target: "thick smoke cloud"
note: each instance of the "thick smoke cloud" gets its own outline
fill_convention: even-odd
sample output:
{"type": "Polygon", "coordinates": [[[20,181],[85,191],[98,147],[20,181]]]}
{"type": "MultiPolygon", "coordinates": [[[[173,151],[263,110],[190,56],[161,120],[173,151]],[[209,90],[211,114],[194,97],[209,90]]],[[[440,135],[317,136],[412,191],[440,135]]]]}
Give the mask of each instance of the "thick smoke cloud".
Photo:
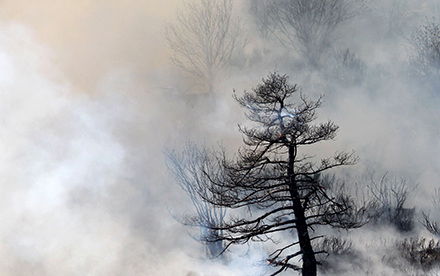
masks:
{"type": "Polygon", "coordinates": [[[36,37],[41,43],[49,45],[55,53],[52,60],[63,72],[70,82],[74,82],[76,86],[85,90],[90,93],[96,83],[110,68],[114,67],[130,65],[136,68],[136,73],[145,74],[168,62],[168,54],[163,45],[160,34],[164,21],[175,15],[175,9],[181,5],[180,1],[173,0],[159,1],[139,1],[135,0],[123,1],[92,1],[88,0],[74,1],[43,1],[37,2],[24,0],[22,1],[2,1],[1,8],[2,21],[17,21],[31,27],[36,37]]]}
{"type": "MultiPolygon", "coordinates": [[[[239,92],[253,87],[270,71],[278,70],[291,76],[291,81],[302,86],[303,91],[314,96],[325,93],[325,105],[319,115],[323,121],[330,117],[341,127],[336,141],[324,144],[315,149],[316,153],[327,155],[337,150],[356,150],[362,161],[343,173],[351,174],[350,180],[363,186],[362,175],[372,171],[380,176],[387,173],[420,184],[406,206],[435,212],[429,198],[438,187],[440,147],[438,143],[438,97],[410,79],[403,69],[407,61],[406,36],[427,17],[440,14],[436,2],[405,1],[407,20],[390,33],[384,20],[392,20],[385,11],[391,1],[370,1],[372,9],[342,27],[338,46],[351,48],[366,64],[365,81],[349,87],[315,73],[298,69],[286,62],[288,55],[279,45],[268,43],[254,31],[247,1],[236,2],[235,14],[242,16],[249,34],[249,45],[235,56],[229,68],[220,74],[216,96],[200,95],[191,90],[193,81],[171,66],[169,59],[171,54],[162,36],[164,22],[172,22],[182,1],[118,1],[56,1],[4,0],[0,5],[0,150],[1,175],[0,226],[0,276],[20,275],[258,275],[266,271],[263,260],[265,251],[261,245],[235,249],[225,262],[200,259],[201,247],[173,217],[191,211],[191,203],[185,194],[169,181],[163,155],[165,148],[180,148],[187,138],[212,146],[219,140],[233,152],[242,142],[235,124],[246,122],[241,111],[231,97],[233,87],[239,92]]],[[[396,275],[400,273],[383,264],[383,258],[398,233],[385,227],[381,228],[381,240],[376,239],[377,230],[367,228],[353,234],[331,233],[352,238],[360,262],[342,263],[334,273],[381,275],[396,275]]],[[[420,226],[416,226],[419,232],[430,237],[420,226]]]]}
{"type": "Polygon", "coordinates": [[[161,130],[165,125],[154,98],[127,98],[132,82],[123,69],[103,76],[96,89],[92,91],[93,97],[89,96],[69,82],[50,60],[55,54],[50,47],[39,44],[33,28],[15,23],[4,23],[1,27],[0,59],[2,72],[1,83],[2,120],[1,125],[2,170],[1,244],[0,249],[3,261],[0,275],[138,275],[143,272],[152,275],[182,274],[192,266],[183,250],[173,250],[182,247],[181,241],[175,238],[183,230],[169,215],[166,208],[167,197],[165,191],[169,189],[160,157],[164,134],[161,130]]]}
{"type": "Polygon", "coordinates": [[[120,6],[116,3],[109,6],[83,3],[56,6],[52,3],[36,7],[36,11],[23,10],[14,5],[3,4],[3,13],[7,14],[0,29],[0,45],[2,121],[1,126],[2,170],[1,236],[0,253],[3,259],[0,275],[197,275],[213,269],[227,275],[235,275],[233,271],[219,264],[203,262],[197,259],[200,246],[187,235],[187,230],[171,217],[175,210],[188,209],[186,197],[169,184],[162,153],[166,145],[175,145],[175,131],[187,133],[181,125],[186,123],[184,109],[178,106],[182,101],[170,99],[164,96],[162,86],[170,77],[160,68],[168,63],[158,34],[166,13],[146,7],[141,3],[128,3],[120,6]],[[67,22],[61,27],[51,20],[56,19],[67,22]],[[140,10],[145,12],[136,18],[130,16],[140,10]],[[44,21],[32,22],[34,16],[44,21]],[[105,37],[96,38],[90,31],[105,37]],[[128,38],[136,36],[134,42],[128,38]],[[129,28],[132,33],[124,33],[129,28]]]}

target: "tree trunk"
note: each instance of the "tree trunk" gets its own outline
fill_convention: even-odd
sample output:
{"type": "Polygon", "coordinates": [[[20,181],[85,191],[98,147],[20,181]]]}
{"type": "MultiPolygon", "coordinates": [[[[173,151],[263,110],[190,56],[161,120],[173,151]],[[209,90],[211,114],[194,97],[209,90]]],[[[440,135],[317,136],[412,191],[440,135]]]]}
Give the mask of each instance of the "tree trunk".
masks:
{"type": "Polygon", "coordinates": [[[289,147],[289,162],[288,173],[290,181],[289,185],[289,189],[293,204],[292,208],[294,212],[296,222],[296,226],[300,247],[302,254],[303,265],[302,268],[302,276],[317,276],[317,265],[315,257],[315,254],[311,245],[311,241],[308,233],[307,222],[305,216],[305,211],[298,194],[298,188],[294,173],[294,163],[296,156],[296,146],[294,145],[289,147]]]}
{"type": "Polygon", "coordinates": [[[293,208],[295,216],[296,221],[297,231],[299,242],[302,253],[303,264],[302,271],[302,276],[317,276],[317,265],[314,252],[312,248],[310,238],[308,232],[307,225],[303,209],[300,201],[297,197],[294,201],[293,208]]]}

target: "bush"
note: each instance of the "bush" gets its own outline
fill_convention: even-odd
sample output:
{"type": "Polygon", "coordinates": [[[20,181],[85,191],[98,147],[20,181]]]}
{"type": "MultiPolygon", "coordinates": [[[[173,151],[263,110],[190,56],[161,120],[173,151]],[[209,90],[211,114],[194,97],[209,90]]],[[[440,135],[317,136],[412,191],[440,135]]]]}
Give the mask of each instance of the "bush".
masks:
{"type": "Polygon", "coordinates": [[[353,243],[349,240],[338,237],[325,237],[325,238],[315,243],[316,251],[322,253],[317,255],[317,260],[320,264],[319,268],[322,274],[330,274],[328,275],[342,274],[346,273],[350,271],[355,267],[362,267],[362,262],[360,254],[353,249],[353,243]]]}
{"type": "Polygon", "coordinates": [[[400,242],[396,243],[396,248],[398,251],[400,256],[409,264],[414,267],[427,271],[440,266],[439,262],[440,260],[440,241],[432,239],[428,241],[424,238],[412,238],[410,239],[406,239],[400,242]]]}
{"type": "Polygon", "coordinates": [[[369,211],[372,215],[372,222],[379,224],[389,224],[401,232],[409,232],[413,230],[415,225],[414,220],[415,208],[408,208],[404,207],[408,199],[408,195],[418,186],[413,184],[412,184],[405,180],[401,179],[396,179],[388,180],[386,173],[378,183],[372,178],[367,186],[370,196],[376,200],[376,204],[372,205],[372,210],[369,211]]]}

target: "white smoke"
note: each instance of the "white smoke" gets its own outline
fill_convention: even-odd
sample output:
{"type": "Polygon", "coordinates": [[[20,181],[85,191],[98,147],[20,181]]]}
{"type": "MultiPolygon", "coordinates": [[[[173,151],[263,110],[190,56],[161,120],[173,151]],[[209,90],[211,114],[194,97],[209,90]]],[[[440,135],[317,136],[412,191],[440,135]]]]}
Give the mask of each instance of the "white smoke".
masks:
{"type": "MultiPolygon", "coordinates": [[[[0,24],[0,197],[0,276],[21,275],[175,275],[191,276],[259,275],[268,269],[264,264],[265,246],[245,248],[234,247],[227,257],[228,262],[195,259],[201,247],[187,235],[187,229],[174,220],[168,210],[191,211],[191,205],[185,194],[168,182],[162,155],[165,146],[178,147],[189,137],[199,142],[210,144],[221,141],[230,149],[242,143],[235,124],[244,122],[242,111],[231,97],[233,87],[239,93],[258,84],[268,71],[281,68],[266,68],[265,62],[273,57],[281,59],[274,50],[266,56],[255,54],[255,61],[245,68],[235,68],[223,73],[215,101],[181,94],[179,85],[186,87],[190,80],[175,77],[167,63],[169,54],[159,38],[162,15],[169,17],[174,13],[156,3],[145,15],[140,7],[148,8],[148,2],[130,1],[122,9],[114,2],[108,6],[81,1],[84,6],[62,3],[59,7],[44,0],[39,13],[33,13],[28,9],[13,7],[17,4],[6,1],[1,6],[12,19],[26,21],[30,26],[8,21],[0,24]],[[51,22],[52,18],[60,19],[56,9],[62,9],[67,20],[60,25],[51,22]],[[67,13],[67,5],[77,12],[67,13]]],[[[365,169],[380,168],[379,172],[406,177],[420,185],[419,193],[411,200],[421,208],[432,208],[430,196],[437,184],[439,165],[437,100],[414,86],[407,85],[397,69],[404,66],[404,38],[397,37],[380,44],[373,15],[369,12],[340,41],[358,51],[371,69],[370,75],[378,74],[380,64],[393,67],[394,77],[344,90],[338,88],[324,98],[324,107],[318,114],[321,120],[332,119],[341,127],[335,142],[324,143],[316,148],[316,153],[330,156],[335,150],[356,149],[362,160],[351,172],[361,174],[365,169]]],[[[393,238],[401,234],[382,228],[350,235],[355,247],[375,268],[351,268],[360,273],[398,273],[381,263],[393,238]],[[375,242],[379,230],[385,244],[375,242]]],[[[315,75],[302,72],[291,75],[291,82],[302,86],[305,93],[323,93],[318,89],[312,91],[315,75]]],[[[408,7],[417,12],[408,22],[417,24],[426,5],[422,5],[419,12],[409,0],[408,7]]],[[[268,62],[270,67],[284,63],[276,60],[268,62]]],[[[28,7],[30,1],[20,0],[19,4],[28,7]]],[[[169,0],[170,6],[181,2],[169,0]]],[[[292,111],[281,115],[292,117],[292,111]]]]}

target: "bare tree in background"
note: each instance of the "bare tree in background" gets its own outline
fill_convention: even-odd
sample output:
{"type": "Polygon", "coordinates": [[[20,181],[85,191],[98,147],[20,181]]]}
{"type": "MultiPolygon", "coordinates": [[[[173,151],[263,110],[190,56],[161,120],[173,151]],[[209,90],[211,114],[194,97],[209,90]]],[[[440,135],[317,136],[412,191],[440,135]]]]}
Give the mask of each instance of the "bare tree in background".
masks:
{"type": "MultiPolygon", "coordinates": [[[[205,188],[209,182],[209,176],[203,172],[209,170],[209,174],[223,175],[218,171],[213,171],[213,169],[217,170],[221,167],[216,165],[217,159],[206,150],[197,148],[194,144],[188,143],[181,155],[173,151],[166,152],[168,172],[173,179],[189,196],[195,209],[200,231],[199,236],[194,238],[201,241],[209,240],[220,235],[221,230],[217,230],[210,228],[213,225],[221,225],[225,217],[226,209],[221,206],[215,206],[199,197],[200,192],[207,198],[209,191],[205,188]]],[[[219,241],[206,244],[207,256],[212,258],[220,255],[224,249],[223,241],[219,241]]],[[[184,224],[189,220],[184,218],[179,221],[184,224]]]]}
{"type": "Polygon", "coordinates": [[[235,49],[240,47],[244,47],[245,41],[243,38],[243,28],[240,20],[232,18],[232,11],[233,5],[232,0],[196,0],[184,2],[184,10],[177,13],[177,21],[173,24],[167,24],[165,31],[165,37],[169,46],[174,52],[172,59],[174,65],[183,70],[198,78],[209,87],[209,93],[213,92],[213,87],[216,75],[229,61],[235,49]]]}
{"type": "Polygon", "coordinates": [[[323,53],[327,52],[338,38],[335,32],[343,23],[357,14],[363,5],[360,1],[354,0],[253,0],[251,10],[254,14],[260,31],[264,35],[275,38],[280,43],[287,48],[295,50],[301,55],[313,66],[318,67],[323,53]]]}
{"type": "Polygon", "coordinates": [[[407,205],[409,196],[413,194],[418,186],[406,180],[394,178],[395,179],[389,179],[385,173],[379,181],[375,181],[373,174],[367,186],[371,198],[376,202],[373,213],[375,213],[372,217],[376,223],[388,223],[394,226],[398,231],[407,232],[414,230],[414,224],[415,208],[408,208],[407,205]]]}
{"type": "Polygon", "coordinates": [[[386,34],[386,37],[392,37],[395,35],[402,35],[403,30],[407,25],[412,15],[411,11],[405,2],[400,0],[375,0],[370,3],[370,5],[375,12],[381,16],[386,23],[388,31],[386,34]]]}
{"type": "Polygon", "coordinates": [[[259,34],[263,37],[265,38],[269,38],[270,36],[271,31],[273,27],[273,23],[271,17],[271,11],[270,6],[272,1],[264,0],[251,0],[249,4],[250,4],[250,11],[251,15],[253,15],[255,25],[259,34]]]}
{"type": "MultiPolygon", "coordinates": [[[[321,98],[313,100],[298,92],[298,87],[288,83],[288,77],[273,73],[250,92],[245,92],[243,97],[235,97],[239,104],[247,110],[247,118],[256,125],[251,128],[239,126],[244,136],[244,144],[235,159],[229,159],[224,149],[209,153],[218,161],[197,167],[197,175],[207,177],[202,186],[197,191],[197,196],[213,206],[228,208],[234,215],[218,224],[213,223],[210,227],[217,236],[208,236],[206,241],[214,243],[221,241],[225,241],[225,250],[234,244],[243,244],[252,241],[274,241],[283,234],[289,239],[275,244],[279,247],[268,256],[267,263],[278,269],[271,275],[276,275],[289,269],[298,270],[305,276],[315,276],[317,272],[316,254],[322,253],[314,250],[311,241],[323,237],[313,232],[315,226],[322,225],[343,228],[353,228],[363,225],[362,210],[357,209],[352,199],[334,187],[334,182],[322,175],[330,169],[356,163],[357,159],[352,153],[338,152],[333,156],[317,160],[303,152],[307,147],[335,137],[338,127],[331,121],[315,124],[316,111],[321,105],[321,98]],[[293,96],[297,96],[297,103],[293,102],[293,96]],[[292,231],[296,232],[296,237],[291,236],[292,231]],[[302,266],[297,258],[301,257],[302,266]]],[[[196,215],[189,224],[202,225],[206,222],[196,215]]],[[[188,158],[201,158],[198,156],[191,156],[188,158]]]]}
{"type": "Polygon", "coordinates": [[[435,17],[430,21],[426,21],[426,24],[416,28],[408,40],[410,45],[410,66],[414,73],[424,81],[431,83],[437,90],[440,83],[440,26],[435,21],[435,17]]]}

